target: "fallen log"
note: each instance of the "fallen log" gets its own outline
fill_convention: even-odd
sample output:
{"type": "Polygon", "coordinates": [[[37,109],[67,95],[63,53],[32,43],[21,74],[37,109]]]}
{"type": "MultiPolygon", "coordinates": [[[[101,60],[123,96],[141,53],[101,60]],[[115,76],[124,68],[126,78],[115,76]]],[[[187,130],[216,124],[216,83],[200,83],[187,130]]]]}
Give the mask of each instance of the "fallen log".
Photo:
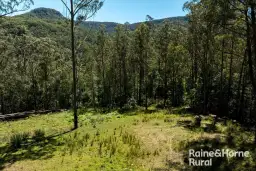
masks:
{"type": "Polygon", "coordinates": [[[0,115],[0,121],[6,121],[15,120],[28,117],[31,115],[37,115],[44,114],[55,113],[59,112],[66,111],[65,109],[54,109],[52,110],[48,110],[32,111],[27,111],[18,113],[14,113],[10,114],[0,115]]]}

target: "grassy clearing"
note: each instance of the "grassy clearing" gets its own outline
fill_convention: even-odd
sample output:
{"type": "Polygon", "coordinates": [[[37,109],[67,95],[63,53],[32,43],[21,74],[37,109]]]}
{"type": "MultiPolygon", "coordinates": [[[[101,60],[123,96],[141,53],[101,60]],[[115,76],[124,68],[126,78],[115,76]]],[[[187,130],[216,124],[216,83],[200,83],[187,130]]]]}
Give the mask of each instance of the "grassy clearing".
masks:
{"type": "Polygon", "coordinates": [[[255,152],[253,143],[253,134],[245,131],[238,125],[229,122],[227,126],[218,122],[214,128],[211,125],[213,121],[210,117],[203,117],[200,128],[194,125],[195,121],[194,116],[189,114],[171,114],[167,111],[163,110],[158,111],[151,109],[151,111],[135,111],[122,114],[115,111],[105,114],[99,112],[89,111],[85,111],[79,116],[80,124],[80,128],[74,131],[69,131],[72,127],[72,113],[66,112],[49,115],[33,116],[24,120],[0,123],[0,168],[4,170],[26,171],[35,170],[41,171],[58,170],[64,171],[77,170],[128,170],[202,170],[202,168],[192,168],[188,166],[187,157],[188,149],[205,149],[228,148],[243,150],[249,150],[252,155],[248,158],[244,159],[214,160],[214,164],[217,168],[212,167],[204,169],[230,170],[235,167],[237,170],[252,169],[255,167],[255,152]]]}

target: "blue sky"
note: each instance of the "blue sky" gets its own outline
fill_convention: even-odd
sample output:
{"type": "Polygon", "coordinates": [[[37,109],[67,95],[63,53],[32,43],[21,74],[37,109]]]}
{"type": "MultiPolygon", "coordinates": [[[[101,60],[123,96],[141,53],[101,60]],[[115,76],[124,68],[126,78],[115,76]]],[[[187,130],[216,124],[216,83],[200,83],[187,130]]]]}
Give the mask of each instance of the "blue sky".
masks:
{"type": "MultiPolygon", "coordinates": [[[[177,16],[184,16],[186,13],[182,10],[183,4],[188,0],[105,0],[103,8],[90,20],[97,21],[108,21],[122,23],[129,22],[131,23],[143,21],[145,20],[146,15],[149,15],[156,19],[177,16]]],[[[61,0],[34,0],[35,5],[31,7],[32,9],[40,7],[52,8],[57,10],[63,13],[64,11],[64,7],[61,2],[61,0]]]]}

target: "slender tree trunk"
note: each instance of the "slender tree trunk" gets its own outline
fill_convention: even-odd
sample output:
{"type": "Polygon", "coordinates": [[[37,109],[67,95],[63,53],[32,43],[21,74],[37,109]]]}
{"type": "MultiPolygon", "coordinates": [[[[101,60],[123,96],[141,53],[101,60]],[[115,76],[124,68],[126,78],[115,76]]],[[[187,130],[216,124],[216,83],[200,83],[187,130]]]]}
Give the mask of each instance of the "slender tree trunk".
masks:
{"type": "Polygon", "coordinates": [[[148,110],[148,64],[147,66],[148,60],[147,62],[148,56],[148,52],[146,52],[145,64],[144,67],[145,71],[145,75],[144,78],[145,76],[144,80],[145,79],[144,83],[145,87],[145,103],[146,107],[145,105],[146,110],[148,110]]]}
{"type": "MultiPolygon", "coordinates": [[[[198,59],[197,54],[198,54],[196,51],[194,59],[194,87],[192,88],[196,88],[196,86],[198,78],[198,59]]],[[[194,50],[197,51],[196,49],[194,50]]]]}
{"type": "Polygon", "coordinates": [[[244,54],[244,58],[243,60],[242,65],[239,76],[238,86],[237,93],[238,91],[237,96],[237,102],[236,115],[236,119],[240,118],[239,117],[240,110],[241,106],[241,99],[240,101],[241,97],[241,87],[243,78],[244,66],[246,61],[247,55],[247,50],[245,50],[244,54]]]}
{"type": "Polygon", "coordinates": [[[122,100],[123,94],[122,89],[123,91],[122,84],[122,66],[121,68],[122,64],[122,60],[123,59],[119,58],[119,107],[122,108],[123,106],[122,100]]]}
{"type": "Polygon", "coordinates": [[[231,96],[231,92],[232,93],[231,89],[233,82],[233,73],[232,69],[233,65],[233,56],[234,42],[233,38],[232,37],[231,48],[231,54],[230,59],[229,74],[229,79],[228,83],[229,81],[228,86],[228,105],[230,100],[231,96]]]}
{"type": "Polygon", "coordinates": [[[246,83],[246,78],[244,75],[243,80],[242,91],[241,95],[240,104],[241,105],[239,113],[239,121],[243,122],[243,118],[244,108],[244,103],[245,99],[244,101],[245,97],[246,83]]]}
{"type": "Polygon", "coordinates": [[[2,92],[1,92],[0,96],[1,104],[0,102],[1,106],[1,112],[3,116],[5,114],[4,105],[4,97],[2,92]]]}
{"type": "Polygon", "coordinates": [[[172,105],[175,106],[176,106],[175,99],[176,101],[175,96],[175,72],[174,65],[174,61],[173,59],[172,68],[172,105]]]}
{"type": "MultiPolygon", "coordinates": [[[[247,12],[249,11],[245,10],[246,23],[247,29],[246,28],[247,36],[247,45],[248,59],[249,69],[249,73],[251,81],[253,88],[254,95],[256,95],[256,81],[254,75],[254,69],[252,55],[251,38],[250,25],[247,12]]],[[[251,14],[252,22],[253,38],[253,42],[255,46],[256,44],[256,33],[255,14],[254,9],[255,11],[254,4],[252,4],[251,7],[251,14]]],[[[256,142],[256,137],[255,140],[256,142]]]]}
{"type": "Polygon", "coordinates": [[[220,79],[221,83],[220,81],[221,91],[221,99],[219,100],[222,100],[223,88],[223,77],[224,63],[224,51],[225,41],[223,38],[222,43],[222,48],[221,63],[221,81],[220,79]]]}
{"type": "Polygon", "coordinates": [[[74,118],[74,129],[76,129],[78,128],[78,124],[77,107],[77,89],[76,85],[77,81],[76,74],[76,63],[75,52],[75,48],[74,31],[74,11],[73,0],[70,0],[71,10],[71,39],[72,61],[73,77],[73,102],[74,118]]]}
{"type": "Polygon", "coordinates": [[[147,111],[148,109],[148,81],[147,72],[146,70],[145,84],[145,107],[147,111]]]}
{"type": "Polygon", "coordinates": [[[166,61],[167,57],[168,56],[164,55],[164,107],[166,107],[167,95],[167,59],[166,61]]]}
{"type": "Polygon", "coordinates": [[[122,62],[123,76],[123,81],[124,87],[123,85],[124,91],[124,98],[123,101],[125,105],[127,102],[127,98],[128,94],[127,89],[127,81],[128,83],[127,78],[126,63],[126,52],[123,52],[122,56],[123,58],[122,62]]]}
{"type": "MultiPolygon", "coordinates": [[[[203,69],[203,92],[204,96],[203,109],[203,113],[205,116],[208,112],[208,84],[207,80],[208,82],[207,76],[208,78],[208,70],[207,65],[208,61],[207,57],[208,59],[207,55],[208,55],[206,51],[206,48],[204,54],[203,69]]],[[[207,47],[208,49],[208,46],[207,47]]]]}
{"type": "Polygon", "coordinates": [[[144,70],[143,65],[141,60],[140,62],[141,64],[140,65],[139,80],[139,103],[138,103],[141,107],[142,103],[142,93],[143,87],[142,89],[143,84],[144,74],[144,70]]]}
{"type": "MultiPolygon", "coordinates": [[[[248,56],[249,68],[250,77],[253,88],[254,96],[256,96],[256,82],[254,74],[254,68],[256,64],[255,61],[256,63],[256,46],[256,27],[255,10],[255,2],[251,2],[251,16],[252,28],[253,36],[254,54],[254,63],[252,57],[252,53],[250,48],[248,52],[248,56]]],[[[249,24],[247,11],[246,9],[246,15],[245,13],[246,18],[247,30],[247,47],[250,46],[251,48],[250,38],[249,40],[250,36],[249,24]]],[[[255,137],[254,141],[256,144],[256,128],[255,131],[255,137]]]]}
{"type": "Polygon", "coordinates": [[[92,63],[91,70],[91,77],[92,85],[91,83],[92,88],[91,86],[92,90],[92,104],[95,111],[95,90],[94,83],[93,70],[93,65],[92,63]]]}
{"type": "Polygon", "coordinates": [[[222,44],[221,60],[221,72],[220,87],[219,102],[219,113],[222,117],[222,114],[226,112],[224,108],[225,108],[225,105],[224,104],[226,103],[224,97],[223,92],[224,94],[223,89],[223,83],[224,85],[223,81],[224,73],[223,74],[224,66],[224,51],[225,41],[223,37],[222,44]]]}

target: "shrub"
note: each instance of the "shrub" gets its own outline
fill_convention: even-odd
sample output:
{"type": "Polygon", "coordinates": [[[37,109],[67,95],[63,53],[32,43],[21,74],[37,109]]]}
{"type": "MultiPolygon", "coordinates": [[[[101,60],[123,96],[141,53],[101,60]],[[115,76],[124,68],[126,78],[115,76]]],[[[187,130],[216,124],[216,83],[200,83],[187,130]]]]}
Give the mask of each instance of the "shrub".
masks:
{"type": "Polygon", "coordinates": [[[117,145],[114,143],[113,142],[111,148],[110,153],[110,157],[114,155],[115,154],[117,149],[117,145]]]}
{"type": "Polygon", "coordinates": [[[201,119],[202,121],[201,116],[195,116],[194,125],[194,126],[199,127],[201,126],[201,119]]]}
{"type": "Polygon", "coordinates": [[[139,124],[139,120],[138,119],[134,119],[133,125],[138,125],[139,124]]]}
{"type": "Polygon", "coordinates": [[[157,122],[154,123],[155,126],[159,126],[161,124],[157,122]]]}
{"type": "Polygon", "coordinates": [[[156,107],[158,109],[164,109],[165,107],[163,102],[161,102],[157,104],[156,107]]]}
{"type": "Polygon", "coordinates": [[[98,129],[95,135],[98,136],[100,135],[100,133],[98,129]]]}
{"type": "Polygon", "coordinates": [[[168,117],[167,116],[164,120],[164,122],[172,122],[172,119],[168,117]]]}
{"type": "Polygon", "coordinates": [[[240,132],[240,130],[238,126],[238,125],[231,124],[233,123],[230,121],[227,122],[226,137],[226,141],[229,145],[233,145],[234,143],[234,136],[236,136],[235,134],[238,132],[240,132]]]}
{"type": "Polygon", "coordinates": [[[131,99],[128,99],[128,103],[127,103],[130,108],[135,109],[137,105],[137,101],[133,98],[129,98],[131,99]]]}
{"type": "Polygon", "coordinates": [[[10,143],[11,147],[16,148],[14,149],[19,148],[20,148],[24,142],[26,142],[29,137],[29,133],[19,133],[17,134],[13,134],[10,138],[10,143]]]}
{"type": "Polygon", "coordinates": [[[40,140],[44,139],[45,135],[45,131],[40,129],[38,129],[34,131],[34,134],[32,138],[36,141],[40,141],[40,140]]]}
{"type": "Polygon", "coordinates": [[[156,149],[153,154],[154,156],[158,156],[159,154],[159,153],[158,149],[156,149]]]}
{"type": "Polygon", "coordinates": [[[215,126],[218,120],[217,116],[213,116],[212,121],[212,125],[215,126]]]}
{"type": "Polygon", "coordinates": [[[99,144],[99,148],[98,152],[101,157],[102,153],[103,141],[100,141],[99,144]]]}
{"type": "Polygon", "coordinates": [[[149,117],[145,116],[143,116],[142,122],[147,122],[151,119],[149,117]]]}
{"type": "Polygon", "coordinates": [[[90,134],[88,133],[86,133],[85,137],[84,135],[84,140],[87,142],[90,138],[90,134]]]}
{"type": "Polygon", "coordinates": [[[94,139],[92,139],[90,144],[91,146],[91,148],[94,144],[94,139]]]}
{"type": "Polygon", "coordinates": [[[78,108],[78,113],[77,111],[78,115],[82,115],[86,113],[87,111],[87,109],[85,108],[80,108],[79,110],[78,108]]]}
{"type": "Polygon", "coordinates": [[[137,105],[137,103],[135,99],[133,98],[129,98],[131,99],[128,99],[127,103],[120,109],[118,111],[119,113],[123,113],[136,109],[137,105]]]}

